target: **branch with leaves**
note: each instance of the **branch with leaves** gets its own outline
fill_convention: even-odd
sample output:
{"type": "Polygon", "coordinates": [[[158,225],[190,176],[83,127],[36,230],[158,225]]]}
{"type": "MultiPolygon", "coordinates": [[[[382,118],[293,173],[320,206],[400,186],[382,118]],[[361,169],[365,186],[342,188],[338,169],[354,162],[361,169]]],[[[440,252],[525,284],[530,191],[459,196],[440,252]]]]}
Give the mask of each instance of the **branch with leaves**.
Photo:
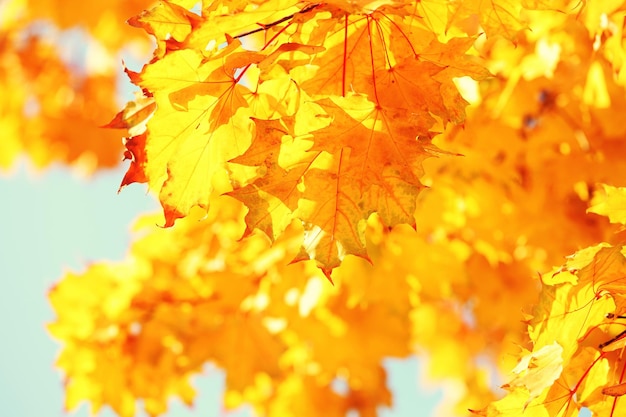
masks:
{"type": "MultiPolygon", "coordinates": [[[[122,417],[134,416],[139,401],[150,415],[164,414],[171,395],[191,405],[196,395],[189,381],[210,361],[226,372],[225,406],[230,409],[246,403],[260,416],[343,416],[354,410],[366,417],[393,403],[383,359],[424,353],[429,378],[464,389],[445,404],[444,415],[522,416],[575,416],[583,406],[604,417],[624,415],[624,252],[623,245],[626,130],[622,115],[626,107],[623,34],[624,8],[611,2],[401,1],[307,3],[295,1],[165,1],[129,19],[136,40],[148,33],[157,43],[151,59],[139,71],[125,70],[139,94],[107,126],[127,130],[124,151],[110,129],[89,136],[81,126],[112,112],[114,75],[74,74],[46,38],[24,36],[34,18],[47,17],[61,27],[82,23],[107,52],[122,46],[122,29],[103,13],[78,13],[79,7],[46,7],[34,1],[7,3],[0,16],[0,83],[8,93],[0,118],[4,136],[0,165],[9,166],[21,150],[40,163],[93,161],[92,169],[110,166],[116,154],[130,161],[121,186],[144,182],[160,199],[164,214],[140,218],[128,259],[119,263],[96,263],[80,274],[69,274],[49,293],[57,318],[49,330],[64,345],[56,365],[65,372],[67,409],[87,400],[95,411],[108,404],[122,417]],[[337,382],[347,387],[342,393],[332,389],[337,382]]],[[[147,5],[115,1],[106,5],[120,22],[147,5]]]]}

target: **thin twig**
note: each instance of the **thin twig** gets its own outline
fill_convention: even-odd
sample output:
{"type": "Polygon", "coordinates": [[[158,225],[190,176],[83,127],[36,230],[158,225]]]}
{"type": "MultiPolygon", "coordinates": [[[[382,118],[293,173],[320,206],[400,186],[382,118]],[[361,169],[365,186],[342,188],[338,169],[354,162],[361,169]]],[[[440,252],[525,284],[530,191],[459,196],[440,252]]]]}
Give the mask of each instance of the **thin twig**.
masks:
{"type": "Polygon", "coordinates": [[[257,23],[260,27],[258,28],[233,37],[236,39],[251,35],[255,33],[267,30],[270,28],[288,20],[292,19],[296,14],[305,13],[316,8],[323,3],[316,3],[311,5],[310,5],[297,12],[273,22],[267,24],[257,23]]]}

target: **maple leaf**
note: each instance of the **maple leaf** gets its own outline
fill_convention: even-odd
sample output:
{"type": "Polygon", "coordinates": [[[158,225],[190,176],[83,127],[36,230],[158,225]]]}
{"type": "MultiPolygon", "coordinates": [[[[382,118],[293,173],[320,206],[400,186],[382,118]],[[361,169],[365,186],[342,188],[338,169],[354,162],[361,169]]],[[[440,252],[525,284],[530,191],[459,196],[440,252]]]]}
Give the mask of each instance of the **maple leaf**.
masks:
{"type": "MultiPolygon", "coordinates": [[[[324,241],[324,254],[330,251],[339,253],[344,248],[348,248],[347,253],[364,255],[364,241],[359,229],[359,222],[367,219],[372,212],[377,212],[388,226],[394,226],[401,223],[414,224],[413,213],[415,209],[415,197],[423,187],[419,180],[422,171],[421,162],[429,156],[433,156],[436,149],[428,141],[417,139],[418,127],[411,123],[406,113],[401,110],[396,112],[380,110],[362,96],[354,96],[345,98],[328,99],[316,102],[328,113],[323,117],[330,117],[332,121],[328,127],[312,132],[314,144],[310,151],[328,152],[334,156],[337,164],[330,170],[331,176],[320,172],[304,177],[305,190],[312,189],[314,193],[306,192],[304,198],[322,205],[335,196],[336,200],[314,213],[303,213],[301,219],[321,228],[323,233],[329,234],[330,241],[324,241]],[[323,192],[322,184],[332,184],[336,180],[335,184],[323,192]],[[335,238],[342,248],[332,248],[335,238]]],[[[317,245],[307,246],[306,251],[310,254],[318,254],[317,245]]]]}
{"type": "Polygon", "coordinates": [[[245,187],[234,191],[232,195],[242,200],[251,209],[246,218],[248,232],[258,226],[274,239],[289,223],[285,216],[300,219],[304,225],[305,233],[302,253],[296,259],[315,258],[328,276],[347,253],[367,257],[363,232],[364,223],[372,212],[377,212],[389,227],[403,223],[414,224],[415,197],[422,187],[418,177],[422,174],[421,161],[435,154],[436,148],[426,140],[417,139],[418,128],[409,122],[402,110],[396,112],[379,110],[363,96],[354,95],[347,98],[326,99],[315,103],[326,112],[318,117],[332,120],[326,128],[313,131],[313,145],[297,159],[291,152],[293,163],[282,168],[278,158],[287,130],[279,122],[255,120],[257,130],[253,145],[240,157],[231,162],[264,166],[264,175],[245,187]]]}
{"type": "MultiPolygon", "coordinates": [[[[171,226],[176,218],[185,216],[193,205],[207,206],[209,197],[213,189],[213,176],[226,175],[225,162],[238,154],[249,145],[250,135],[248,104],[243,94],[247,89],[238,84],[234,77],[235,66],[230,72],[222,69],[222,55],[218,54],[203,62],[202,54],[192,50],[181,50],[169,54],[159,61],[145,68],[136,78],[142,87],[150,90],[157,106],[154,116],[148,121],[145,156],[145,173],[150,186],[160,191],[167,226],[171,226]],[[175,155],[185,155],[176,159],[175,155]]],[[[237,49],[239,45],[233,44],[225,53],[237,49]]]]}
{"type": "Polygon", "coordinates": [[[307,147],[299,152],[303,157],[302,152],[311,145],[290,136],[286,127],[278,120],[264,120],[254,119],[256,133],[250,148],[241,156],[235,158],[230,162],[263,168],[263,175],[252,182],[243,187],[237,187],[229,194],[243,202],[249,210],[246,216],[246,235],[251,234],[254,229],[258,229],[274,240],[284,231],[291,221],[293,213],[302,194],[298,189],[303,174],[308,168],[309,157],[298,160],[293,158],[296,148],[292,148],[291,155],[294,161],[283,167],[279,164],[279,158],[281,147],[285,148],[284,142],[291,139],[292,143],[298,142],[307,147]]]}
{"type": "Polygon", "coordinates": [[[611,223],[619,223],[626,226],[626,188],[620,187],[615,187],[604,184],[602,186],[602,193],[598,192],[594,197],[592,201],[592,206],[586,211],[601,215],[608,216],[611,223]]]}
{"type": "Polygon", "coordinates": [[[120,129],[127,129],[129,134],[132,136],[136,136],[145,132],[147,122],[152,115],[156,107],[154,100],[150,97],[139,97],[134,101],[128,102],[125,108],[121,111],[108,123],[101,127],[120,129]]]}
{"type": "Polygon", "coordinates": [[[529,397],[528,401],[531,401],[542,393],[545,388],[552,386],[555,380],[559,378],[563,369],[562,360],[563,349],[556,341],[552,344],[543,346],[539,349],[522,357],[519,363],[511,372],[517,374],[504,388],[525,387],[528,391],[529,397]]]}
{"type": "Polygon", "coordinates": [[[418,1],[418,8],[427,26],[437,34],[444,34],[455,33],[460,31],[471,35],[477,35],[483,30],[488,37],[501,36],[511,41],[517,41],[520,32],[527,27],[522,15],[522,5],[518,2],[507,0],[502,0],[451,2],[442,2],[435,0],[418,1]]]}
{"type": "Polygon", "coordinates": [[[145,144],[146,136],[145,133],[128,138],[123,141],[126,148],[124,155],[124,160],[131,160],[130,165],[122,181],[118,190],[119,191],[124,187],[132,183],[146,183],[148,179],[145,172],[145,144]]]}
{"type": "MultiPolygon", "coordinates": [[[[481,24],[488,36],[498,35],[499,34],[514,42],[518,33],[527,27],[521,16],[521,6],[518,2],[509,0],[491,0],[487,1],[464,2],[461,7],[468,7],[472,13],[478,14],[481,24]]],[[[455,10],[450,14],[454,15],[463,14],[459,10],[455,10]]]]}
{"type": "Polygon", "coordinates": [[[250,2],[240,0],[232,1],[226,0],[224,1],[216,1],[203,4],[202,13],[203,18],[196,30],[191,33],[187,41],[189,45],[198,48],[210,47],[208,49],[216,48],[225,42],[231,37],[243,37],[247,34],[261,32],[267,27],[276,25],[272,22],[282,22],[285,18],[289,19],[303,10],[298,6],[300,2],[296,0],[265,1],[261,0],[250,2]]]}
{"type": "Polygon", "coordinates": [[[166,50],[172,48],[176,46],[167,47],[175,42],[182,43],[191,32],[193,27],[199,24],[200,18],[195,14],[189,11],[185,8],[170,1],[165,1],[160,3],[155,7],[129,19],[128,24],[134,27],[142,28],[148,33],[154,36],[158,42],[156,54],[161,57],[165,54],[166,50]]]}

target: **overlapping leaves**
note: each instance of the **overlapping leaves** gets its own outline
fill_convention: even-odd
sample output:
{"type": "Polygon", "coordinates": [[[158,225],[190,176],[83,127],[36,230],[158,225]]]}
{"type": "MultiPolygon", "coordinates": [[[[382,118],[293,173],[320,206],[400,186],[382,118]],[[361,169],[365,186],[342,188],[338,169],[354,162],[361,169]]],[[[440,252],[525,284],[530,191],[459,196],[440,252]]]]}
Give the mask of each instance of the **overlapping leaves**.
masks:
{"type": "Polygon", "coordinates": [[[546,274],[542,278],[543,288],[540,301],[529,324],[529,334],[534,346],[532,352],[526,352],[513,372],[515,376],[505,387],[510,392],[503,398],[477,414],[487,416],[518,416],[530,411],[535,415],[577,416],[581,407],[587,407],[599,415],[621,415],[624,411],[624,403],[618,400],[623,393],[611,394],[611,388],[623,383],[622,363],[623,334],[618,334],[623,326],[622,319],[624,306],[624,278],[626,274],[626,260],[622,247],[603,244],[579,251],[562,267],[546,274]]]}
{"type": "MultiPolygon", "coordinates": [[[[315,416],[322,410],[326,415],[342,416],[351,408],[367,415],[374,415],[378,406],[390,405],[391,399],[381,362],[384,357],[408,355],[410,331],[408,320],[409,300],[406,283],[388,287],[383,272],[372,283],[378,290],[366,290],[358,298],[351,288],[359,284],[348,276],[334,288],[310,262],[285,265],[284,258],[295,255],[299,244],[297,231],[289,230],[272,245],[262,234],[257,233],[244,240],[239,239],[243,229],[244,208],[241,203],[229,197],[214,198],[206,221],[198,221],[206,214],[197,209],[174,228],[157,230],[136,241],[127,261],[117,264],[97,263],[80,275],[70,274],[50,292],[50,300],[58,315],[57,319],[49,328],[51,333],[66,344],[56,364],[66,372],[66,409],[73,410],[81,401],[88,400],[96,413],[103,405],[109,405],[122,417],[136,416],[137,399],[141,399],[149,416],[166,413],[169,398],[176,395],[189,405],[196,395],[190,380],[209,361],[226,371],[225,406],[230,409],[245,403],[251,403],[260,414],[272,416],[290,415],[315,416]],[[329,384],[336,379],[346,384],[346,392],[336,392],[329,384]],[[380,327],[377,338],[367,343],[372,325],[380,327]],[[332,338],[336,348],[328,350],[328,342],[332,338]],[[82,297],[88,286],[91,296],[82,297]]],[[[148,216],[140,221],[140,230],[152,229],[157,216],[148,216]]]]}
{"type": "Polygon", "coordinates": [[[161,195],[168,225],[197,205],[217,209],[199,224],[200,212],[137,243],[124,266],[93,267],[80,278],[70,275],[50,295],[60,319],[50,328],[65,345],[59,364],[67,373],[69,406],[87,398],[96,407],[109,403],[122,415],[132,414],[135,399],[142,399],[150,413],[161,413],[170,394],[191,401],[187,380],[205,361],[214,361],[227,372],[227,406],[250,402],[260,415],[344,415],[352,409],[369,416],[391,401],[380,362],[383,356],[406,356],[412,347],[429,353],[429,376],[463,383],[462,399],[447,401],[446,415],[467,415],[467,409],[481,409],[494,397],[488,355],[500,369],[514,369],[505,398],[483,409],[482,415],[575,415],[582,405],[609,417],[623,414],[623,339],[617,337],[624,327],[624,255],[615,227],[587,210],[621,222],[623,189],[607,186],[591,200],[599,182],[618,185],[626,173],[625,126],[618,115],[625,110],[621,33],[624,12],[616,4],[552,2],[338,2],[324,3],[218,1],[203,4],[199,14],[189,11],[190,2],[167,2],[130,20],[158,38],[153,61],[130,78],[144,89],[145,97],[125,109],[115,123],[131,129],[126,155],[132,164],[122,184],[147,181],[161,195]],[[468,54],[481,31],[477,46],[495,76],[477,85],[468,119],[463,122],[465,104],[452,81],[457,77],[484,78],[485,70],[468,54]],[[342,260],[334,277],[338,287],[327,286],[308,262],[284,266],[291,259],[315,258],[327,274],[342,260]],[[437,151],[430,139],[464,158],[426,159],[437,151]],[[589,245],[560,267],[533,281],[533,275],[563,261],[563,255],[589,245]],[[209,194],[228,192],[248,206],[218,203],[209,194]],[[412,223],[415,208],[417,231],[400,226],[387,233],[383,224],[412,223]],[[105,302],[78,296],[88,288],[97,288],[105,302]],[[347,381],[348,394],[333,392],[332,381],[347,381]],[[348,252],[373,259],[373,266],[358,258],[342,258],[348,252]],[[414,199],[423,182],[433,187],[414,199]],[[112,391],[107,380],[127,389],[112,391]],[[163,382],[157,390],[150,387],[155,378],[163,382]],[[524,325],[520,311],[532,312],[524,325]],[[269,236],[273,247],[255,228],[269,236]]]}
{"type": "Polygon", "coordinates": [[[378,212],[387,225],[414,224],[415,199],[423,186],[420,182],[422,161],[436,153],[430,137],[450,123],[463,123],[465,104],[452,79],[467,75],[481,80],[488,72],[467,53],[475,39],[467,36],[441,44],[416,15],[411,2],[369,5],[357,5],[342,2],[299,5],[292,2],[265,2],[245,7],[232,2],[206,4],[199,16],[167,1],[131,21],[156,37],[159,46],[152,61],[130,79],[156,102],[156,111],[148,122],[144,150],[133,154],[135,164],[124,182],[145,181],[159,193],[168,227],[195,205],[206,207],[211,193],[231,191],[214,187],[217,178],[230,178],[234,187],[232,195],[248,204],[248,232],[258,227],[275,239],[293,219],[303,224],[305,234],[299,259],[315,259],[328,277],[347,253],[367,257],[362,227],[371,213],[378,212]],[[284,144],[282,136],[293,142],[291,148],[284,144]],[[269,155],[259,158],[259,147],[269,155]],[[266,210],[281,207],[277,213],[266,210]]]}

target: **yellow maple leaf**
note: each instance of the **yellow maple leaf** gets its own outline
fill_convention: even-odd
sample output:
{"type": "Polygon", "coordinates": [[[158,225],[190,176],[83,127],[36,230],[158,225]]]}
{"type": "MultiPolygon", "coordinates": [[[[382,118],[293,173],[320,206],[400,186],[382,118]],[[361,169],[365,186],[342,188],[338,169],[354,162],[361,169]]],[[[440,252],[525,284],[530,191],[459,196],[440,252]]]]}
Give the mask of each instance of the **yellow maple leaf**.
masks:
{"type": "Polygon", "coordinates": [[[604,184],[602,186],[602,192],[597,192],[594,196],[591,202],[592,206],[587,211],[601,215],[607,216],[612,223],[619,223],[626,226],[626,188],[622,187],[616,187],[604,184]]]}
{"type": "Polygon", "coordinates": [[[556,342],[543,346],[537,350],[529,353],[523,356],[518,364],[511,372],[517,375],[505,385],[504,388],[525,387],[528,391],[528,401],[531,401],[537,397],[543,392],[545,388],[552,386],[555,380],[559,378],[563,369],[563,357],[562,359],[563,348],[556,342]]]}

